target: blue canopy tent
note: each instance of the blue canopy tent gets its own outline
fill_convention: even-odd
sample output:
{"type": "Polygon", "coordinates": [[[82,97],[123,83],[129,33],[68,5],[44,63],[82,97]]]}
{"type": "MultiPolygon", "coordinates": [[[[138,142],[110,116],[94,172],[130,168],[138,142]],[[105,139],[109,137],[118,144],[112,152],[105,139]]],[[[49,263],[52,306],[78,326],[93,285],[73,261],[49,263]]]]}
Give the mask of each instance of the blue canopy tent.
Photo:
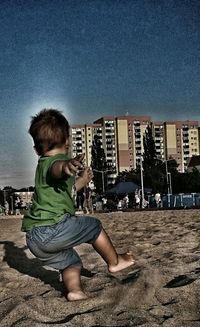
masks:
{"type": "MultiPolygon", "coordinates": [[[[121,182],[119,183],[109,190],[104,193],[107,194],[117,194],[130,193],[134,193],[137,189],[137,191],[141,189],[141,186],[140,186],[133,182],[121,182]]],[[[147,188],[144,188],[144,191],[147,192],[151,192],[151,189],[147,188]]]]}
{"type": "Polygon", "coordinates": [[[119,183],[109,190],[104,193],[107,194],[111,194],[113,193],[117,194],[128,193],[133,193],[137,190],[141,189],[142,188],[133,182],[121,182],[119,183]]]}

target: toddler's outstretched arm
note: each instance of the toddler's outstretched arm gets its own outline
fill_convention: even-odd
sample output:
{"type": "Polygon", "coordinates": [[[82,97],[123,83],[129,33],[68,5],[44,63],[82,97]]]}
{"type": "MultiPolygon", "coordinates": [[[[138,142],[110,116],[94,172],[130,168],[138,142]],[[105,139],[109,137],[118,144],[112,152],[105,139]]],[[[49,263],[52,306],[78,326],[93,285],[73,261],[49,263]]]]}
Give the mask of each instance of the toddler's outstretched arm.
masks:
{"type": "Polygon", "coordinates": [[[84,156],[84,154],[80,154],[82,155],[78,155],[74,158],[67,160],[58,160],[54,162],[51,168],[51,173],[53,177],[58,179],[63,178],[67,175],[71,176],[75,174],[81,169],[83,168],[83,164],[82,163],[84,156]]]}

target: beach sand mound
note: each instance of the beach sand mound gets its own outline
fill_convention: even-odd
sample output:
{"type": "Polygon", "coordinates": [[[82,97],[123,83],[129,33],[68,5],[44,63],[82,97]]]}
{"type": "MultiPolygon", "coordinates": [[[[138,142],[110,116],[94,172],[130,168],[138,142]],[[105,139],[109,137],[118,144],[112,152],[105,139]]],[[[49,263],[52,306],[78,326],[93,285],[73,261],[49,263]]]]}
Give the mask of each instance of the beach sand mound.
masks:
{"type": "Polygon", "coordinates": [[[63,294],[63,286],[59,279],[58,272],[45,266],[28,251],[25,242],[25,235],[20,231],[22,218],[0,217],[1,238],[0,243],[0,327],[50,326],[89,327],[127,327],[132,326],[155,327],[193,327],[200,326],[200,303],[199,299],[200,275],[200,247],[199,240],[200,210],[168,210],[162,211],[124,212],[97,214],[111,238],[119,253],[132,249],[137,257],[136,265],[120,273],[114,274],[109,274],[103,261],[90,245],[85,244],[76,248],[82,258],[84,266],[82,274],[83,287],[90,297],[87,301],[67,302],[63,294]]]}

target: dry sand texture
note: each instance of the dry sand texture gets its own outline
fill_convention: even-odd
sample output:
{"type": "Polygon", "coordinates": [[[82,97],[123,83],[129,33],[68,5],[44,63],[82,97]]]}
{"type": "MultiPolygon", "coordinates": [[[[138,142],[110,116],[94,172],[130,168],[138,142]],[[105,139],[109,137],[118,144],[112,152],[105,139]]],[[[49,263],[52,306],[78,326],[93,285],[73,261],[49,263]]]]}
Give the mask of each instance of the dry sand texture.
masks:
{"type": "Polygon", "coordinates": [[[62,294],[63,289],[56,271],[43,267],[39,261],[31,255],[25,244],[24,234],[20,232],[21,218],[0,218],[0,231],[1,235],[0,250],[1,263],[0,270],[0,327],[29,326],[40,327],[49,326],[90,327],[124,327],[132,326],[155,327],[161,326],[194,327],[200,326],[200,298],[199,294],[200,278],[200,246],[199,242],[200,210],[169,210],[171,211],[122,212],[97,215],[101,220],[117,249],[122,251],[130,249],[135,250],[137,257],[137,264],[134,269],[130,269],[125,273],[114,276],[108,274],[104,262],[89,245],[82,245],[77,249],[82,256],[85,269],[82,279],[84,288],[90,295],[89,300],[70,303],[66,301],[62,294]]]}

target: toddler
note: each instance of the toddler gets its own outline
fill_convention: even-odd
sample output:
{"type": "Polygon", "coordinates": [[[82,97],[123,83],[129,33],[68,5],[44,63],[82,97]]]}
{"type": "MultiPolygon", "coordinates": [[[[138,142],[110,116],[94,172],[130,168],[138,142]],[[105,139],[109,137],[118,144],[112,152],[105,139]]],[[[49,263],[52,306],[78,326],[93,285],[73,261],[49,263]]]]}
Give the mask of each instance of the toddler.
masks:
{"type": "Polygon", "coordinates": [[[81,271],[82,265],[81,260],[74,247],[83,243],[90,243],[105,261],[109,272],[114,273],[131,266],[134,262],[132,252],[118,255],[111,241],[102,226],[100,220],[89,216],[75,216],[74,197],[75,193],[87,185],[93,177],[91,169],[82,165],[84,155],[79,155],[74,158],[69,158],[68,154],[69,142],[69,125],[67,120],[60,111],[53,109],[44,109],[32,118],[29,130],[29,132],[33,139],[35,150],[39,157],[35,175],[35,188],[32,205],[29,210],[24,216],[22,224],[22,231],[26,232],[26,237],[27,245],[31,252],[45,264],[62,272],[62,277],[66,290],[66,297],[68,301],[73,301],[86,299],[87,295],[83,290],[81,284],[81,271]]]}

